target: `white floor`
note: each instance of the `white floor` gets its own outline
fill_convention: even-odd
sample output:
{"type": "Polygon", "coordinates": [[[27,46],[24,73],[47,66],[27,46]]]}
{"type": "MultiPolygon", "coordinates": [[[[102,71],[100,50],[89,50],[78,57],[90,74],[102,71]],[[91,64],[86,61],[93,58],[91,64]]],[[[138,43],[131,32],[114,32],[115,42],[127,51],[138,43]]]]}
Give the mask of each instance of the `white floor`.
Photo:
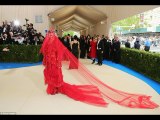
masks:
{"type": "MultiPolygon", "coordinates": [[[[12,69],[0,70],[0,114],[73,114],[88,114],[92,115],[92,114],[96,115],[101,114],[124,114],[122,115],[131,114],[160,114],[160,107],[155,109],[145,109],[129,108],[116,104],[111,101],[107,100],[109,103],[107,107],[98,107],[87,104],[77,101],[75,101],[62,94],[51,95],[47,95],[45,90],[46,86],[44,85],[43,74],[43,66],[39,65],[40,66],[27,67],[12,69]]],[[[99,78],[104,82],[114,88],[132,93],[140,93],[150,95],[152,96],[152,100],[160,105],[160,95],[146,83],[139,79],[126,73],[111,67],[104,65],[100,66],[92,65],[90,60],[81,60],[81,62],[99,78]]],[[[70,82],[75,84],[80,82],[74,80],[73,74],[68,70],[63,67],[63,73],[65,82],[70,82]]]]}

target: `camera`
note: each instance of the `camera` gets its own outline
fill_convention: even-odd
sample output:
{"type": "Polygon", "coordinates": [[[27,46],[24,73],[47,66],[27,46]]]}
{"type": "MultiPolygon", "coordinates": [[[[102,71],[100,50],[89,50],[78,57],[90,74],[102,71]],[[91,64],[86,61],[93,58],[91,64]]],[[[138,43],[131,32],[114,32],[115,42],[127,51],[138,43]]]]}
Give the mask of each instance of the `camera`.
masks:
{"type": "Polygon", "coordinates": [[[25,18],[26,22],[30,20],[26,18],[25,18]]]}

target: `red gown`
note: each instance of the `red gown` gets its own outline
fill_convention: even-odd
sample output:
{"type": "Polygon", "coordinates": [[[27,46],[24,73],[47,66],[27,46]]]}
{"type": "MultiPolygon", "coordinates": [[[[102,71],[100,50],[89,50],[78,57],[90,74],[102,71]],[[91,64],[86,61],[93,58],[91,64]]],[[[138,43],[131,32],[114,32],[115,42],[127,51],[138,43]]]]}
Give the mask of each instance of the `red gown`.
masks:
{"type": "Polygon", "coordinates": [[[96,53],[97,47],[96,49],[97,45],[97,42],[91,41],[90,44],[91,47],[90,52],[90,57],[92,58],[96,58],[96,53]]]}
{"type": "Polygon", "coordinates": [[[81,63],[77,59],[60,41],[56,35],[54,34],[53,30],[50,30],[47,34],[43,43],[40,51],[43,55],[43,64],[45,67],[44,72],[44,76],[45,84],[47,84],[47,90],[46,90],[48,94],[53,94],[60,93],[64,94],[77,101],[79,101],[95,105],[102,106],[106,106],[108,103],[103,99],[109,99],[117,104],[133,108],[148,108],[152,109],[157,107],[160,106],[150,100],[151,96],[136,94],[127,93],[119,90],[117,90],[107,85],[100,80],[95,76],[81,63]],[[88,84],[84,85],[72,85],[68,83],[64,82],[62,72],[62,61],[67,59],[70,70],[71,69],[75,69],[76,67],[77,74],[78,74],[82,76],[80,77],[76,74],[77,78],[83,82],[88,84]]]}

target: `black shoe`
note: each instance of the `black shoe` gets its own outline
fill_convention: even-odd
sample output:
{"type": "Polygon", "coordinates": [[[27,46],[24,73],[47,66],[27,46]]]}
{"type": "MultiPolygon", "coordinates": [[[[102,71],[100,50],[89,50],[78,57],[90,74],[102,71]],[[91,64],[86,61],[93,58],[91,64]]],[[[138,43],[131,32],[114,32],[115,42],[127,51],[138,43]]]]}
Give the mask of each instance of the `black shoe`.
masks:
{"type": "Polygon", "coordinates": [[[95,62],[95,60],[93,60],[92,63],[93,65],[95,62]]]}

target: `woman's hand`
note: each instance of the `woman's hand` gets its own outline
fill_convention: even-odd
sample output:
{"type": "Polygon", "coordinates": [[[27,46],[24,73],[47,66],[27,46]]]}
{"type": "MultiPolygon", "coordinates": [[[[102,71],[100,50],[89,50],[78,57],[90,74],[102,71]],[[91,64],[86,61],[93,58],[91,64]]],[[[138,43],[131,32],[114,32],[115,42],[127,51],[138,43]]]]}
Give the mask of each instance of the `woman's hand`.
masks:
{"type": "Polygon", "coordinates": [[[9,49],[7,48],[5,48],[1,51],[9,51],[9,49]]]}

